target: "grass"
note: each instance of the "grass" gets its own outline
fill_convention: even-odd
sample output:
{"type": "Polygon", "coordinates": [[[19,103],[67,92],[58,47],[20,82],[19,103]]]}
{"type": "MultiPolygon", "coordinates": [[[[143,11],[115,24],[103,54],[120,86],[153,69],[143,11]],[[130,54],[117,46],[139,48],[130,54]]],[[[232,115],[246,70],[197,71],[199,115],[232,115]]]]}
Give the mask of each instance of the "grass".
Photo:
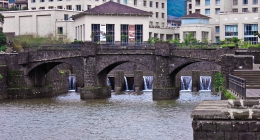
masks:
{"type": "Polygon", "coordinates": [[[235,96],[234,96],[229,92],[226,90],[223,91],[224,96],[226,99],[230,99],[235,100],[236,99],[235,96]]]}

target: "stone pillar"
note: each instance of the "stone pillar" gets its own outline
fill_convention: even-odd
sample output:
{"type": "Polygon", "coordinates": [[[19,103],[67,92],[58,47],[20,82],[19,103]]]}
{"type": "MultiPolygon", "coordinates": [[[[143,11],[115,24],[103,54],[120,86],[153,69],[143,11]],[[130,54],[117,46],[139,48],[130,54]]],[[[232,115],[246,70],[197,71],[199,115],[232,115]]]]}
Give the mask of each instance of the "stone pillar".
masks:
{"type": "Polygon", "coordinates": [[[192,72],[192,92],[198,92],[200,89],[200,71],[194,70],[192,72]]]}
{"type": "Polygon", "coordinates": [[[6,84],[7,76],[7,69],[6,65],[0,65],[0,99],[4,99],[8,97],[7,94],[7,82],[6,84]]]}
{"type": "Polygon", "coordinates": [[[157,43],[155,46],[155,65],[154,82],[153,95],[153,99],[159,100],[160,99],[172,99],[179,96],[179,95],[176,94],[175,90],[174,83],[172,83],[171,77],[169,73],[169,58],[168,60],[170,53],[170,47],[168,43],[157,43]]]}
{"type": "Polygon", "coordinates": [[[143,71],[134,71],[134,91],[137,92],[141,92],[139,91],[143,90],[143,80],[144,82],[143,77],[143,71]]]}
{"type": "Polygon", "coordinates": [[[98,77],[96,73],[96,59],[93,55],[93,57],[84,58],[84,87],[80,89],[80,93],[81,99],[99,99],[106,98],[110,97],[111,93],[111,89],[107,86],[98,85],[98,77]]]}
{"type": "Polygon", "coordinates": [[[116,93],[121,93],[123,89],[124,83],[124,71],[115,71],[114,74],[114,82],[115,86],[114,84],[114,89],[116,93]]]}
{"type": "Polygon", "coordinates": [[[213,70],[211,73],[211,82],[212,86],[211,84],[212,90],[211,88],[212,93],[216,93],[214,86],[215,77],[216,73],[220,72],[219,71],[213,70]]]}

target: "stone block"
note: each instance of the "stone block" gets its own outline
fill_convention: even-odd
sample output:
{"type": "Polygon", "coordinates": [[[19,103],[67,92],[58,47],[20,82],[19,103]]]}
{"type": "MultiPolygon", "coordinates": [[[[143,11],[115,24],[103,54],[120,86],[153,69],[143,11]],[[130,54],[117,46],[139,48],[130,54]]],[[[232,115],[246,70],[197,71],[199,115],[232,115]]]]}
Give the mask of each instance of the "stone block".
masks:
{"type": "Polygon", "coordinates": [[[206,140],[207,138],[207,133],[203,131],[193,131],[193,140],[206,140]]]}
{"type": "Polygon", "coordinates": [[[219,131],[232,131],[233,127],[232,126],[232,122],[230,121],[217,121],[216,124],[216,130],[219,131]]]}
{"type": "Polygon", "coordinates": [[[209,131],[211,132],[207,132],[207,140],[224,140],[225,138],[224,132],[221,131],[217,132],[213,132],[209,131]]]}
{"type": "Polygon", "coordinates": [[[152,93],[153,95],[153,99],[156,100],[172,99],[174,99],[174,98],[179,96],[175,95],[175,89],[173,88],[154,88],[152,93]]]}
{"type": "Polygon", "coordinates": [[[260,121],[251,121],[253,122],[249,122],[249,131],[258,132],[260,132],[260,121]]]}
{"type": "Polygon", "coordinates": [[[202,129],[202,125],[201,127],[200,121],[193,120],[192,123],[192,127],[194,131],[201,131],[202,129]]]}
{"type": "Polygon", "coordinates": [[[238,140],[238,132],[225,132],[225,140],[238,140]]]}
{"type": "Polygon", "coordinates": [[[239,140],[255,140],[255,132],[239,132],[238,136],[239,140]]]}
{"type": "Polygon", "coordinates": [[[211,131],[215,132],[216,130],[216,126],[215,122],[209,121],[203,121],[205,122],[201,122],[202,127],[202,131],[211,131]]]}
{"type": "Polygon", "coordinates": [[[243,121],[237,121],[233,122],[233,131],[237,131],[241,132],[242,131],[247,132],[249,128],[249,122],[243,121]]]}
{"type": "Polygon", "coordinates": [[[18,53],[18,64],[27,64],[29,60],[29,52],[22,52],[18,53]]]}
{"type": "Polygon", "coordinates": [[[255,140],[260,140],[260,132],[255,132],[255,140]]]}

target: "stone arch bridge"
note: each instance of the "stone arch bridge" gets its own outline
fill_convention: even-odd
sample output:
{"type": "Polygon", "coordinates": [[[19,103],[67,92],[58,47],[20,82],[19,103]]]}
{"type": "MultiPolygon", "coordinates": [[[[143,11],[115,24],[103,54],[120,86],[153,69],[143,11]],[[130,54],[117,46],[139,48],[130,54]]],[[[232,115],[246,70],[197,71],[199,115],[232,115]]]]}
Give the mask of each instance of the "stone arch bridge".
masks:
{"type": "MultiPolygon", "coordinates": [[[[236,49],[177,49],[173,46],[167,43],[160,43],[153,45],[132,46],[122,47],[116,46],[98,45],[90,42],[86,42],[80,46],[69,48],[62,48],[50,49],[50,47],[41,47],[41,49],[33,48],[35,49],[28,49],[23,52],[17,54],[17,59],[11,61],[22,72],[22,77],[24,78],[25,86],[31,87],[32,86],[43,87],[45,84],[45,75],[54,67],[62,63],[70,64],[76,71],[77,83],[77,87],[80,87],[81,99],[96,99],[110,97],[111,95],[111,91],[107,84],[107,74],[118,65],[128,62],[133,62],[145,66],[147,70],[152,71],[154,76],[153,99],[171,99],[178,96],[178,89],[174,80],[177,73],[183,68],[195,62],[208,61],[220,65],[222,72],[227,79],[227,74],[239,66],[243,66],[244,69],[249,69],[253,66],[247,62],[252,62],[252,56],[236,56],[236,49]]],[[[138,81],[134,84],[137,91],[138,89],[138,81]]],[[[134,72],[138,75],[138,71],[134,72]]]]}

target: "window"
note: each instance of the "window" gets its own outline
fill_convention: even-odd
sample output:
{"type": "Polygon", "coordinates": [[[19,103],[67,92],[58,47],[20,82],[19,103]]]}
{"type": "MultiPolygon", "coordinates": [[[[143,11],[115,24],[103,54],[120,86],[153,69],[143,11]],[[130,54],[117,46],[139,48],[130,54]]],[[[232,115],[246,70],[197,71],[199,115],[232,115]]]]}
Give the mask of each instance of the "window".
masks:
{"type": "Polygon", "coordinates": [[[53,2],[53,0],[49,0],[49,2],[53,2]]]}
{"type": "Polygon", "coordinates": [[[143,1],[143,6],[145,6],[146,8],[147,2],[146,4],[146,0],[143,1]]]}
{"type": "Polygon", "coordinates": [[[106,43],[109,44],[114,44],[114,36],[115,32],[114,34],[115,29],[114,28],[114,24],[107,24],[106,27],[106,43]]]}
{"type": "Polygon", "coordinates": [[[229,37],[237,37],[238,35],[238,26],[236,25],[225,25],[225,34],[226,38],[229,37]]]}
{"type": "Polygon", "coordinates": [[[103,0],[103,2],[106,2],[106,0],[103,0]]]}
{"type": "Polygon", "coordinates": [[[200,6],[200,0],[196,0],[195,3],[196,6],[200,6]]]}
{"type": "Polygon", "coordinates": [[[164,22],[161,23],[162,28],[164,28],[164,22]]]}
{"type": "Polygon", "coordinates": [[[233,5],[238,5],[238,0],[233,0],[233,5]]]}
{"type": "Polygon", "coordinates": [[[210,15],[210,9],[205,9],[205,15],[210,15]]]}
{"type": "Polygon", "coordinates": [[[215,0],[216,5],[220,5],[220,0],[215,0]]]}
{"type": "Polygon", "coordinates": [[[233,14],[234,13],[238,13],[238,9],[236,8],[234,9],[232,9],[233,14]]]}
{"type": "Polygon", "coordinates": [[[39,7],[39,9],[45,9],[45,7],[39,7]]]}
{"type": "Polygon", "coordinates": [[[61,1],[63,0],[59,0],[57,1],[61,1]]]}
{"type": "Polygon", "coordinates": [[[124,44],[128,44],[128,35],[129,37],[128,25],[124,24],[122,24],[121,27],[121,43],[124,44]]]}
{"type": "Polygon", "coordinates": [[[208,32],[202,31],[202,39],[201,37],[202,42],[204,42],[208,41],[208,32]]]}
{"type": "Polygon", "coordinates": [[[124,0],[124,4],[127,4],[127,0],[124,0]]]}
{"type": "Polygon", "coordinates": [[[36,7],[33,7],[30,9],[35,10],[36,10],[36,7]]]}
{"type": "Polygon", "coordinates": [[[258,31],[258,24],[245,24],[244,27],[244,41],[248,41],[252,43],[253,44],[257,44],[258,42],[258,36],[253,35],[256,34],[258,31]]]}
{"type": "Polygon", "coordinates": [[[153,7],[153,3],[154,2],[150,1],[149,6],[152,7],[153,7]]]}
{"type": "Polygon", "coordinates": [[[87,10],[91,9],[91,5],[87,5],[87,10]]]}
{"type": "Polygon", "coordinates": [[[158,2],[156,2],[156,8],[160,7],[158,6],[158,2]]]}
{"type": "Polygon", "coordinates": [[[241,0],[243,1],[243,5],[247,5],[248,4],[248,0],[241,0]]]}
{"type": "Polygon", "coordinates": [[[151,20],[149,23],[150,26],[153,26],[153,22],[151,20]]]}
{"type": "Polygon", "coordinates": [[[253,5],[257,5],[258,4],[258,0],[253,0],[253,5]]]}
{"type": "Polygon", "coordinates": [[[216,8],[215,10],[215,14],[219,14],[220,12],[220,8],[216,8]]]}
{"type": "Polygon", "coordinates": [[[242,8],[242,12],[248,12],[248,8],[242,8]]]}
{"type": "Polygon", "coordinates": [[[68,20],[69,18],[68,14],[64,14],[64,20],[68,20]]]}
{"type": "Polygon", "coordinates": [[[117,3],[120,3],[120,0],[117,0],[117,3]]]}
{"type": "Polygon", "coordinates": [[[81,11],[81,5],[76,5],[76,9],[77,11],[81,11]]]}
{"type": "Polygon", "coordinates": [[[32,3],[35,3],[37,1],[35,0],[31,0],[32,3]]]}
{"type": "Polygon", "coordinates": [[[134,0],[134,5],[137,5],[137,0],[134,0]]]}
{"type": "Polygon", "coordinates": [[[220,32],[220,27],[218,26],[216,26],[215,29],[216,34],[219,34],[220,32]]]}
{"type": "Polygon", "coordinates": [[[164,13],[161,13],[162,18],[164,18],[164,13]]]}
{"type": "Polygon", "coordinates": [[[156,18],[158,18],[158,12],[156,12],[156,18]]]}
{"type": "Polygon", "coordinates": [[[188,35],[191,34],[191,38],[196,38],[196,31],[192,31],[194,32],[183,32],[183,39],[187,38],[188,35]]]}
{"type": "Polygon", "coordinates": [[[57,9],[63,9],[63,7],[61,6],[57,6],[57,9]]]}
{"type": "Polygon", "coordinates": [[[40,2],[44,2],[44,0],[40,0],[40,2]]]}
{"type": "Polygon", "coordinates": [[[174,38],[179,39],[180,37],[180,35],[178,34],[174,34],[174,38]]]}
{"type": "Polygon", "coordinates": [[[165,6],[164,3],[161,3],[162,8],[163,10],[165,6]]]}
{"type": "Polygon", "coordinates": [[[143,42],[143,25],[135,25],[135,42],[140,44],[141,43],[143,42]]]}
{"type": "Polygon", "coordinates": [[[256,7],[252,8],[252,12],[257,13],[258,13],[258,8],[254,8],[256,7]]]}
{"type": "Polygon", "coordinates": [[[53,6],[49,6],[48,9],[53,9],[53,6]]]}
{"type": "Polygon", "coordinates": [[[63,34],[63,27],[58,27],[58,34],[63,34]]]}
{"type": "Polygon", "coordinates": [[[210,0],[205,0],[205,5],[208,6],[210,5],[210,0]]]}
{"type": "Polygon", "coordinates": [[[68,10],[72,10],[72,6],[71,5],[67,5],[66,8],[68,10]]]}
{"type": "Polygon", "coordinates": [[[196,13],[200,13],[200,9],[196,9],[195,12],[196,13]]]}
{"type": "Polygon", "coordinates": [[[218,43],[219,43],[220,38],[218,37],[215,38],[217,44],[218,43]]]}
{"type": "Polygon", "coordinates": [[[100,24],[92,24],[91,30],[92,28],[91,36],[92,42],[99,42],[100,40],[100,24]]]}

